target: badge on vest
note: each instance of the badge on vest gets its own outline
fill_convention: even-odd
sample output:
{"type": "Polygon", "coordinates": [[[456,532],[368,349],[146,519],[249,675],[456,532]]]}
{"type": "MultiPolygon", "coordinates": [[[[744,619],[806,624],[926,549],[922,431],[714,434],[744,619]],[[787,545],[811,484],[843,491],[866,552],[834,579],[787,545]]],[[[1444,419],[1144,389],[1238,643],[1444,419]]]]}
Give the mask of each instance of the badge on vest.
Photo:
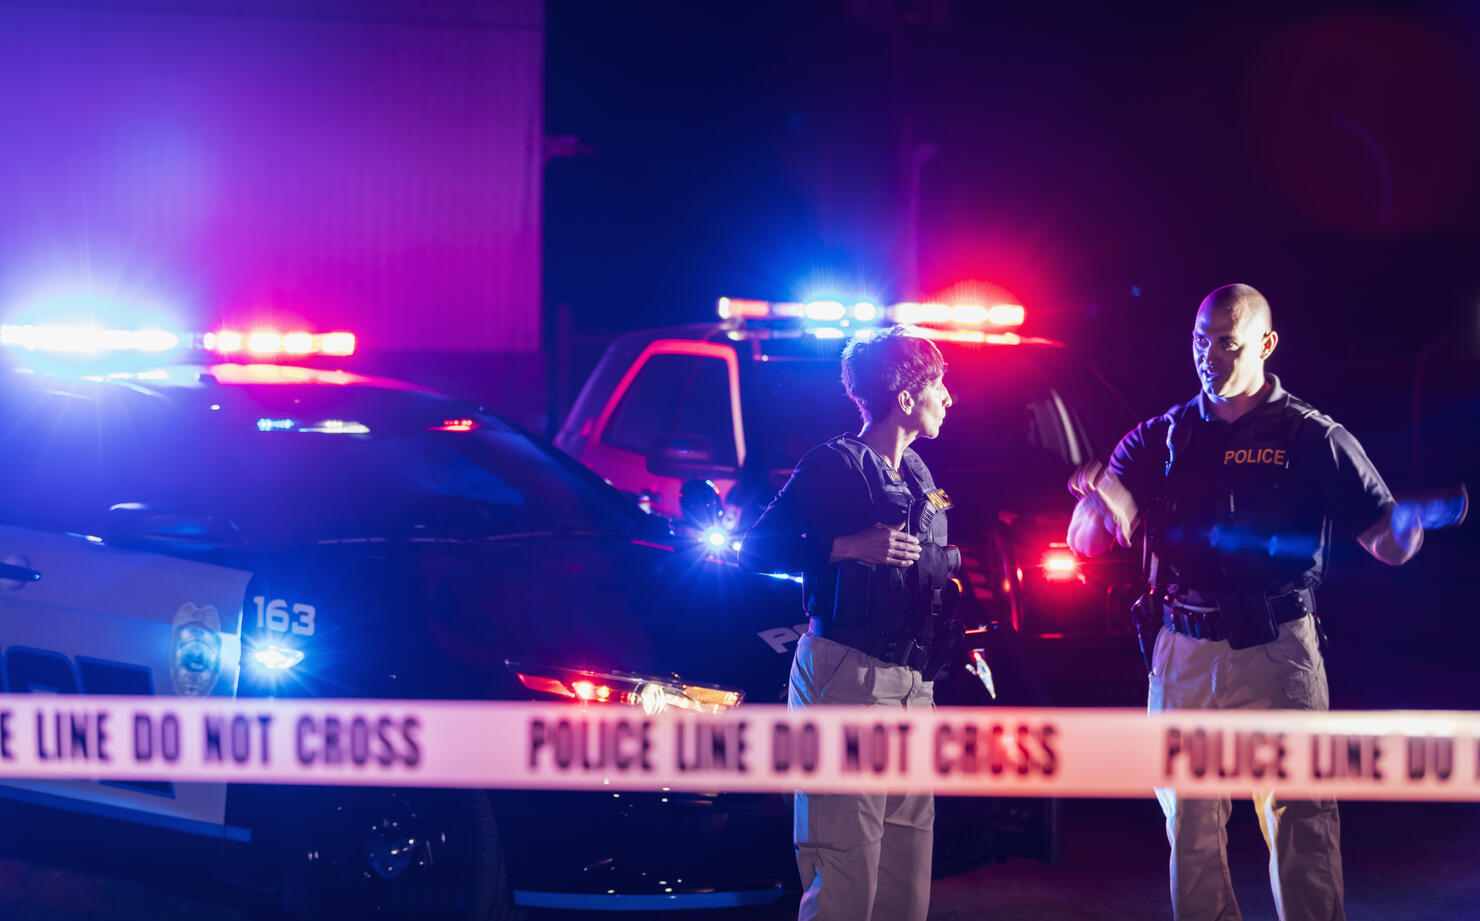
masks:
{"type": "Polygon", "coordinates": [[[954,508],[954,504],[948,496],[945,490],[939,488],[926,494],[925,498],[929,501],[932,506],[939,511],[946,511],[954,508]]]}
{"type": "Polygon", "coordinates": [[[1258,465],[1269,465],[1281,467],[1288,467],[1288,452],[1285,448],[1269,446],[1245,448],[1225,451],[1223,457],[1223,466],[1258,465]]]}

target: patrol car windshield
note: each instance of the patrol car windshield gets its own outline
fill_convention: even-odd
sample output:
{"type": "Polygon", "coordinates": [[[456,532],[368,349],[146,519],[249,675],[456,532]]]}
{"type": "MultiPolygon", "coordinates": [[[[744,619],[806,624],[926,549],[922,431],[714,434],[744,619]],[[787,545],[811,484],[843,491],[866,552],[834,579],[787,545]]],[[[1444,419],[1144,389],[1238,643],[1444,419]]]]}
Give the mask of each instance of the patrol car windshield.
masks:
{"type": "Polygon", "coordinates": [[[233,386],[152,390],[140,385],[78,382],[6,389],[0,402],[0,472],[10,486],[0,498],[0,515],[5,521],[72,533],[107,535],[109,507],[133,502],[165,513],[228,520],[248,548],[258,549],[347,540],[490,539],[557,534],[631,534],[639,514],[583,471],[489,414],[436,394],[365,387],[233,386]]]}
{"type": "MultiPolygon", "coordinates": [[[[1061,487],[1067,472],[1092,457],[1103,456],[1128,426],[1128,412],[1111,390],[1090,371],[1067,358],[1059,348],[1013,346],[963,346],[940,343],[948,364],[945,382],[954,399],[940,439],[915,445],[938,479],[987,476],[1023,487],[1040,480],[1061,487]]],[[[859,414],[842,387],[837,359],[771,357],[757,365],[764,416],[765,439],[772,476],[783,480],[805,450],[842,432],[859,431],[859,414]]]]}

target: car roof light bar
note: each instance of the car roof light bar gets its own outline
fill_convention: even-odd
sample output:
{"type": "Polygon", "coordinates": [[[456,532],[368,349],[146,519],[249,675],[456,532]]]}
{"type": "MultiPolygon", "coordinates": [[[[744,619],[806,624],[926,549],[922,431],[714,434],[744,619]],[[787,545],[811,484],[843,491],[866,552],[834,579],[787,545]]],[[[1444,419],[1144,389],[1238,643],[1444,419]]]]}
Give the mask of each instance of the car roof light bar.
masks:
{"type": "Polygon", "coordinates": [[[717,315],[726,320],[803,320],[810,323],[846,326],[853,322],[866,323],[882,322],[968,330],[1003,329],[1021,326],[1026,318],[1022,305],[1010,304],[985,305],[972,303],[904,302],[881,308],[869,301],[860,301],[850,305],[838,300],[817,300],[800,303],[719,298],[717,315]]]}
{"type": "Polygon", "coordinates": [[[355,334],[348,332],[313,333],[297,330],[283,332],[272,329],[254,329],[247,333],[231,330],[222,330],[200,334],[185,334],[157,328],[131,329],[111,329],[82,324],[31,325],[27,324],[0,324],[0,346],[27,351],[83,355],[103,353],[164,353],[182,348],[226,355],[243,355],[261,358],[319,355],[345,357],[353,354],[356,347],[355,334]]]}
{"type": "Polygon", "coordinates": [[[180,336],[162,329],[142,329],[138,330],[104,329],[88,325],[26,325],[0,324],[0,345],[31,351],[77,353],[116,352],[122,351],[163,352],[172,350],[180,344],[180,336]]]}
{"type": "Polygon", "coordinates": [[[267,328],[258,328],[247,332],[225,329],[199,336],[200,348],[223,355],[243,354],[255,357],[299,356],[318,355],[341,357],[353,356],[356,346],[356,338],[353,333],[342,331],[326,333],[312,333],[300,330],[283,331],[267,328]]]}
{"type": "Polygon", "coordinates": [[[322,355],[341,357],[352,355],[356,347],[355,334],[348,332],[313,333],[298,330],[283,332],[271,329],[255,329],[247,333],[225,330],[200,334],[185,334],[157,328],[131,329],[111,329],[82,324],[0,324],[0,345],[25,351],[82,354],[130,352],[161,353],[183,348],[223,354],[242,354],[261,357],[322,355]]]}

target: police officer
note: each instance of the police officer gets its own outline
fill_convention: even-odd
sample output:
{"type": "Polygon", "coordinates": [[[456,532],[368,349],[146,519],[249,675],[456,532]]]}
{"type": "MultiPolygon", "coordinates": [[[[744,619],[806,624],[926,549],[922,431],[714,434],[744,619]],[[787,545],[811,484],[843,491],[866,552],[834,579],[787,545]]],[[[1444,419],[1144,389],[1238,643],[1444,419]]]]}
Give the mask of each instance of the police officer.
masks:
{"type": "MultiPolygon", "coordinates": [[[[920,623],[908,598],[918,596],[922,574],[934,563],[937,578],[944,570],[946,500],[910,443],[938,435],[952,399],[943,382],[944,360],[933,343],[898,326],[853,339],[843,353],[843,384],[863,415],[861,434],[840,436],[811,450],[742,542],[741,564],[758,571],[802,573],[810,629],[796,645],[787,704],[793,711],[822,703],[888,708],[932,708],[934,676],[940,665],[928,623],[920,623]]],[[[803,891],[798,918],[838,921],[924,921],[930,889],[934,804],[932,795],[828,795],[797,792],[795,799],[794,838],[803,891]]]]}
{"type": "MultiPolygon", "coordinates": [[[[1086,555],[1098,554],[1145,528],[1151,589],[1142,612],[1162,620],[1151,653],[1148,710],[1253,708],[1327,710],[1329,697],[1312,594],[1323,576],[1333,524],[1356,538],[1375,558],[1396,566],[1409,560],[1422,544],[1423,528],[1409,515],[1394,524],[1394,498],[1354,437],[1330,418],[1288,393],[1263,367],[1278,343],[1267,300],[1249,285],[1229,285],[1213,291],[1198,307],[1191,348],[1202,390],[1197,397],[1139,425],[1119,442],[1106,470],[1090,464],[1070,482],[1079,497],[1068,534],[1071,547],[1086,555]]],[[[1338,811],[1334,800],[1292,801],[1265,792],[1253,794],[1260,825],[1269,848],[1272,886],[1281,921],[1344,918],[1338,811]]],[[[1228,871],[1225,828],[1230,800],[1186,798],[1158,789],[1171,847],[1171,894],[1176,919],[1239,919],[1228,871]]]]}

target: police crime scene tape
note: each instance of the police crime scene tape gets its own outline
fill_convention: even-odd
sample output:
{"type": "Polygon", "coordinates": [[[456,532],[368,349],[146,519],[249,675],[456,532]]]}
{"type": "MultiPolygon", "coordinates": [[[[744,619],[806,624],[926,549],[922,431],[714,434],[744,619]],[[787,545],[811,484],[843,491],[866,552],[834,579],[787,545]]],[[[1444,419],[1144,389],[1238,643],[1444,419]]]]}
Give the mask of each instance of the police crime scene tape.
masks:
{"type": "Polygon", "coordinates": [[[1151,716],[1140,710],[1003,708],[875,709],[824,707],[790,714],[782,705],[750,705],[715,716],[669,711],[651,717],[631,706],[522,702],[164,698],[0,694],[0,778],[71,778],[390,786],[716,792],[924,792],[963,795],[1145,797],[1156,787],[1175,787],[1188,794],[1241,794],[1272,788],[1287,796],[1385,800],[1480,800],[1480,712],[1179,711],[1151,716]]]}

